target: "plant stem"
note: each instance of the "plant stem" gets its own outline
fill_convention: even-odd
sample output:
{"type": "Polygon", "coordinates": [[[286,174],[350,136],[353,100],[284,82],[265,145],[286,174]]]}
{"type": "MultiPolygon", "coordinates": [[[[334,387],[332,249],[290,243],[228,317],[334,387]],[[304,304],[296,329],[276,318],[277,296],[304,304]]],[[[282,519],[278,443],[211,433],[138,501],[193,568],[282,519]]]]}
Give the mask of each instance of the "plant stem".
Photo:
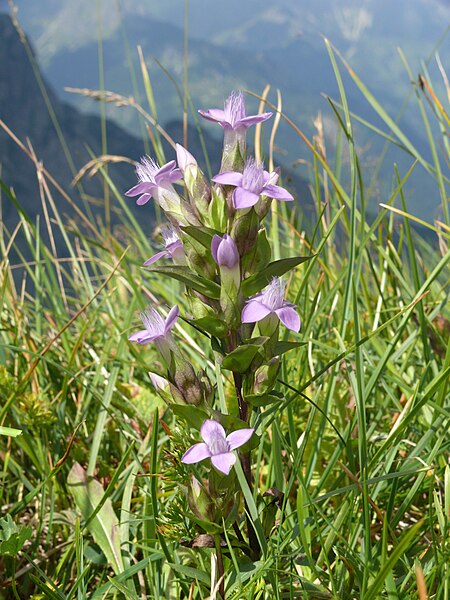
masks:
{"type": "MultiPolygon", "coordinates": [[[[240,419],[248,423],[249,416],[248,413],[248,405],[242,395],[242,375],[239,373],[233,373],[235,387],[238,403],[240,419]]],[[[253,524],[249,515],[249,511],[247,510],[247,517],[246,515],[248,537],[253,560],[258,559],[260,555],[260,547],[253,524]]],[[[240,453],[240,459],[243,471],[250,490],[253,489],[250,452],[240,453]]],[[[246,501],[244,506],[248,509],[246,501]]]]}
{"type": "Polygon", "coordinates": [[[215,534],[214,537],[216,551],[217,557],[217,566],[219,586],[219,593],[221,598],[225,599],[224,571],[223,559],[220,534],[215,534]]]}

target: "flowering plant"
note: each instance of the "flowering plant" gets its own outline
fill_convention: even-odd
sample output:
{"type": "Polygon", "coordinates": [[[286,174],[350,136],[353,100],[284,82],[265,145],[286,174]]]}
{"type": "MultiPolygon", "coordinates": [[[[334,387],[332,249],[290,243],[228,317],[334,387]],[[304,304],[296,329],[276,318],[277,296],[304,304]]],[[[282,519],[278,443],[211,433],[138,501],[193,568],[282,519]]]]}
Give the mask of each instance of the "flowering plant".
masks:
{"type": "MultiPolygon", "coordinates": [[[[164,320],[154,308],[142,314],[145,329],[131,335],[130,341],[142,344],[153,342],[161,357],[165,372],[150,374],[153,385],[175,413],[186,421],[179,460],[188,470],[198,463],[197,472],[210,473],[203,483],[191,472],[185,488],[193,522],[206,532],[214,532],[218,557],[219,579],[223,574],[223,562],[220,549],[225,521],[233,527],[226,537],[253,560],[259,558],[262,547],[254,525],[242,509],[241,488],[233,470],[238,460],[249,489],[253,488],[251,451],[258,443],[259,412],[262,408],[279,401],[275,388],[283,354],[299,342],[279,343],[280,325],[295,333],[300,331],[300,318],[294,305],[285,300],[286,284],[281,277],[310,257],[294,257],[273,261],[263,223],[272,199],[293,202],[292,194],[278,183],[279,171],[267,172],[261,164],[246,156],[245,134],[248,127],[269,120],[271,112],[246,117],[243,94],[234,91],[226,102],[223,110],[213,109],[198,112],[206,119],[218,123],[225,132],[221,171],[209,182],[188,150],[176,144],[178,167],[174,160],[161,167],[146,156],[137,168],[139,183],[126,193],[130,196],[138,196],[137,204],[145,204],[152,196],[163,210],[172,226],[165,234],[166,248],[148,259],[145,264],[149,269],[181,281],[185,286],[190,303],[191,317],[187,320],[211,340],[215,358],[221,370],[220,377],[229,382],[228,396],[218,404],[216,399],[217,387],[204,371],[198,373],[178,348],[172,331],[180,312],[178,305],[172,308],[164,320]],[[172,185],[182,177],[187,197],[181,198],[172,185]],[[198,429],[203,440],[188,447],[191,429],[198,429]],[[157,260],[170,257],[174,263],[169,266],[155,266],[157,260]],[[242,529],[246,529],[247,541],[243,538],[242,529]]],[[[221,596],[225,594],[222,581],[221,596]]]]}

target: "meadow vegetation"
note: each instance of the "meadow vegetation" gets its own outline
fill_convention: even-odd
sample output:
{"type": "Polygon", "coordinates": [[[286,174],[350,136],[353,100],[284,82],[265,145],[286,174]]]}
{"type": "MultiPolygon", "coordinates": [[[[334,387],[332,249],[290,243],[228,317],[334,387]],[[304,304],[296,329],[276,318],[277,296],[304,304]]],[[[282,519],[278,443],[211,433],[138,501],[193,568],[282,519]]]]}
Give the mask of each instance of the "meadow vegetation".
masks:
{"type": "MultiPolygon", "coordinates": [[[[7,182],[1,181],[2,202],[14,203],[20,221],[14,231],[1,230],[0,433],[1,478],[0,563],[0,597],[69,600],[87,598],[217,598],[224,593],[227,599],[336,598],[373,600],[377,598],[450,598],[450,478],[449,453],[450,398],[449,217],[447,199],[449,117],[426,75],[413,86],[430,144],[429,157],[422,156],[371,94],[368,88],[327,43],[341,97],[328,100],[338,125],[334,151],[328,148],[318,120],[317,136],[310,141],[276,105],[265,90],[260,109],[275,112],[273,122],[257,126],[254,142],[257,155],[263,157],[262,130],[270,142],[266,162],[272,172],[276,128],[293,127],[311,152],[307,171],[316,214],[313,222],[306,222],[300,197],[292,203],[273,202],[265,224],[273,258],[311,256],[286,276],[288,299],[296,305],[302,324],[299,334],[283,329],[281,340],[300,344],[285,354],[276,384],[277,401],[253,409],[251,425],[260,437],[252,452],[253,490],[236,463],[236,484],[241,488],[234,526],[225,527],[218,547],[211,544],[202,520],[193,518],[187,498],[191,469],[179,460],[199,434],[189,431],[189,415],[175,414],[155,392],[148,375],[160,359],[153,346],[137,347],[127,340],[139,323],[138,315],[148,304],[164,308],[178,304],[183,315],[189,312],[184,283],[141,267],[156,248],[150,240],[161,225],[161,215],[153,223],[147,205],[138,221],[100,158],[96,166],[111,208],[120,214],[121,227],[111,230],[107,220],[94,222],[83,207],[70,222],[54,199],[54,186],[36,158],[42,219],[31,223],[7,182]],[[364,124],[412,157],[410,170],[400,173],[393,164],[391,193],[368,219],[366,175],[361,171],[352,127],[357,116],[350,114],[340,71],[345,69],[384,124],[380,127],[364,124]],[[414,169],[425,169],[443,203],[440,218],[421,224],[430,235],[420,236],[407,206],[408,180],[414,169]],[[249,521],[258,535],[259,553],[248,552],[249,521]],[[64,257],[52,242],[55,230],[65,241],[64,257]],[[225,574],[221,590],[217,562],[220,554],[225,574]]],[[[213,341],[182,317],[173,328],[174,339],[196,371],[203,369],[212,382],[222,412],[235,410],[235,394],[229,371],[221,369],[213,341]]],[[[162,164],[175,156],[165,156],[154,120],[147,122],[154,155],[162,164]]],[[[146,79],[150,117],[159,96],[146,79]]]]}

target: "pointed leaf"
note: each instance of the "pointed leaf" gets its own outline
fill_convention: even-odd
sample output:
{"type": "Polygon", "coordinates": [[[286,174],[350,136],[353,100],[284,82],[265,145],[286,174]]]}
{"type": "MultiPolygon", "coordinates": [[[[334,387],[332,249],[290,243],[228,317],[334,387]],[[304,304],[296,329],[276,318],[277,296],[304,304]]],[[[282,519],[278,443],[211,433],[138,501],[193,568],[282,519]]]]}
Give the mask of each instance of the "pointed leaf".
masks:
{"type": "MultiPolygon", "coordinates": [[[[102,507],[88,525],[88,529],[92,535],[95,541],[101,549],[116,574],[120,573],[124,569],[120,547],[120,536],[119,522],[113,509],[111,499],[107,498],[102,507]]],[[[88,476],[86,472],[79,463],[75,463],[69,473],[67,482],[70,491],[74,498],[75,502],[83,517],[87,522],[99,503],[103,500],[104,490],[100,483],[93,478],[88,476]]]]}
{"type": "Polygon", "coordinates": [[[208,250],[211,250],[211,245],[212,239],[214,235],[220,235],[220,232],[210,228],[197,226],[186,226],[181,228],[186,234],[193,238],[197,241],[208,250]]]}
{"type": "Polygon", "coordinates": [[[222,368],[228,370],[240,373],[244,373],[250,366],[256,354],[261,347],[261,345],[255,344],[239,346],[234,350],[225,356],[222,362],[222,368]]]}
{"type": "Polygon", "coordinates": [[[195,290],[200,293],[209,298],[216,299],[220,299],[220,286],[212,281],[204,278],[192,272],[188,267],[178,266],[167,266],[163,267],[152,267],[148,269],[149,271],[163,274],[182,282],[188,287],[195,290]]]}
{"type": "Polygon", "coordinates": [[[306,342],[300,342],[282,341],[278,341],[275,346],[274,353],[275,356],[279,356],[293,349],[306,345],[306,342]]]}
{"type": "Polygon", "coordinates": [[[266,266],[264,270],[252,275],[242,282],[241,289],[245,297],[249,297],[255,294],[265,287],[270,282],[273,277],[279,277],[300,264],[313,258],[315,256],[313,255],[305,257],[292,257],[271,262],[266,266]]]}
{"type": "Polygon", "coordinates": [[[202,331],[221,338],[225,336],[228,332],[228,328],[226,324],[220,319],[210,315],[208,315],[201,318],[193,320],[188,320],[189,323],[202,331]]]}

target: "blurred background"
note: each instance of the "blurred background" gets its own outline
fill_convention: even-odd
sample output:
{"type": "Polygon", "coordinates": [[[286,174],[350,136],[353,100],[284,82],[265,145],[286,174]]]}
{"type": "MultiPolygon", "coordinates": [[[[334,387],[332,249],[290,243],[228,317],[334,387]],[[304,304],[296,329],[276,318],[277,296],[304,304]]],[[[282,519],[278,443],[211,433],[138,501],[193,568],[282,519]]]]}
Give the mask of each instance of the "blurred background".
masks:
{"type": "MultiPolygon", "coordinates": [[[[337,83],[323,39],[325,35],[348,62],[390,116],[398,121],[406,136],[428,161],[432,157],[414,93],[421,93],[417,80],[419,73],[427,77],[441,101],[448,103],[445,70],[448,66],[450,3],[446,0],[262,0],[229,0],[220,3],[209,0],[96,0],[15,0],[16,17],[30,45],[29,49],[10,18],[12,4],[2,0],[0,18],[0,117],[22,141],[28,136],[37,155],[65,187],[93,153],[119,154],[136,160],[148,149],[142,141],[149,138],[133,107],[100,103],[88,96],[68,92],[66,88],[104,89],[137,99],[148,111],[137,48],[141,46],[154,94],[157,120],[178,141],[182,139],[184,61],[186,45],[188,50],[187,79],[193,108],[221,107],[231,89],[245,89],[260,94],[268,83],[271,87],[268,99],[277,104],[277,88],[281,91],[283,111],[311,138],[316,132],[314,121],[321,112],[328,159],[332,159],[336,136],[336,120],[326,96],[338,100],[337,83]],[[412,72],[413,82],[399,53],[400,48],[412,72]]],[[[355,138],[366,184],[370,187],[369,212],[373,214],[392,188],[394,161],[404,174],[414,159],[392,144],[386,152],[385,140],[362,123],[355,121],[355,138]]],[[[309,153],[297,134],[283,120],[277,132],[275,159],[301,197],[307,197],[309,153]]],[[[4,131],[0,131],[0,156],[2,178],[33,211],[36,183],[22,152],[4,131]]],[[[419,164],[409,181],[406,200],[409,212],[430,221],[441,215],[436,188],[430,177],[419,164]]],[[[354,115],[389,133],[386,127],[342,68],[350,109],[354,115]]],[[[218,126],[202,122],[206,145],[213,155],[222,137],[218,126]]],[[[122,165],[114,174],[118,188],[133,185],[134,175],[131,165],[122,165]]],[[[189,148],[202,156],[193,115],[189,107],[189,148]]],[[[247,96],[248,113],[257,110],[259,100],[247,96]]],[[[94,197],[99,192],[93,183],[88,192],[94,197]]],[[[167,159],[173,158],[173,151],[168,147],[167,159]]],[[[8,217],[8,207],[3,207],[4,219],[8,217]]]]}

